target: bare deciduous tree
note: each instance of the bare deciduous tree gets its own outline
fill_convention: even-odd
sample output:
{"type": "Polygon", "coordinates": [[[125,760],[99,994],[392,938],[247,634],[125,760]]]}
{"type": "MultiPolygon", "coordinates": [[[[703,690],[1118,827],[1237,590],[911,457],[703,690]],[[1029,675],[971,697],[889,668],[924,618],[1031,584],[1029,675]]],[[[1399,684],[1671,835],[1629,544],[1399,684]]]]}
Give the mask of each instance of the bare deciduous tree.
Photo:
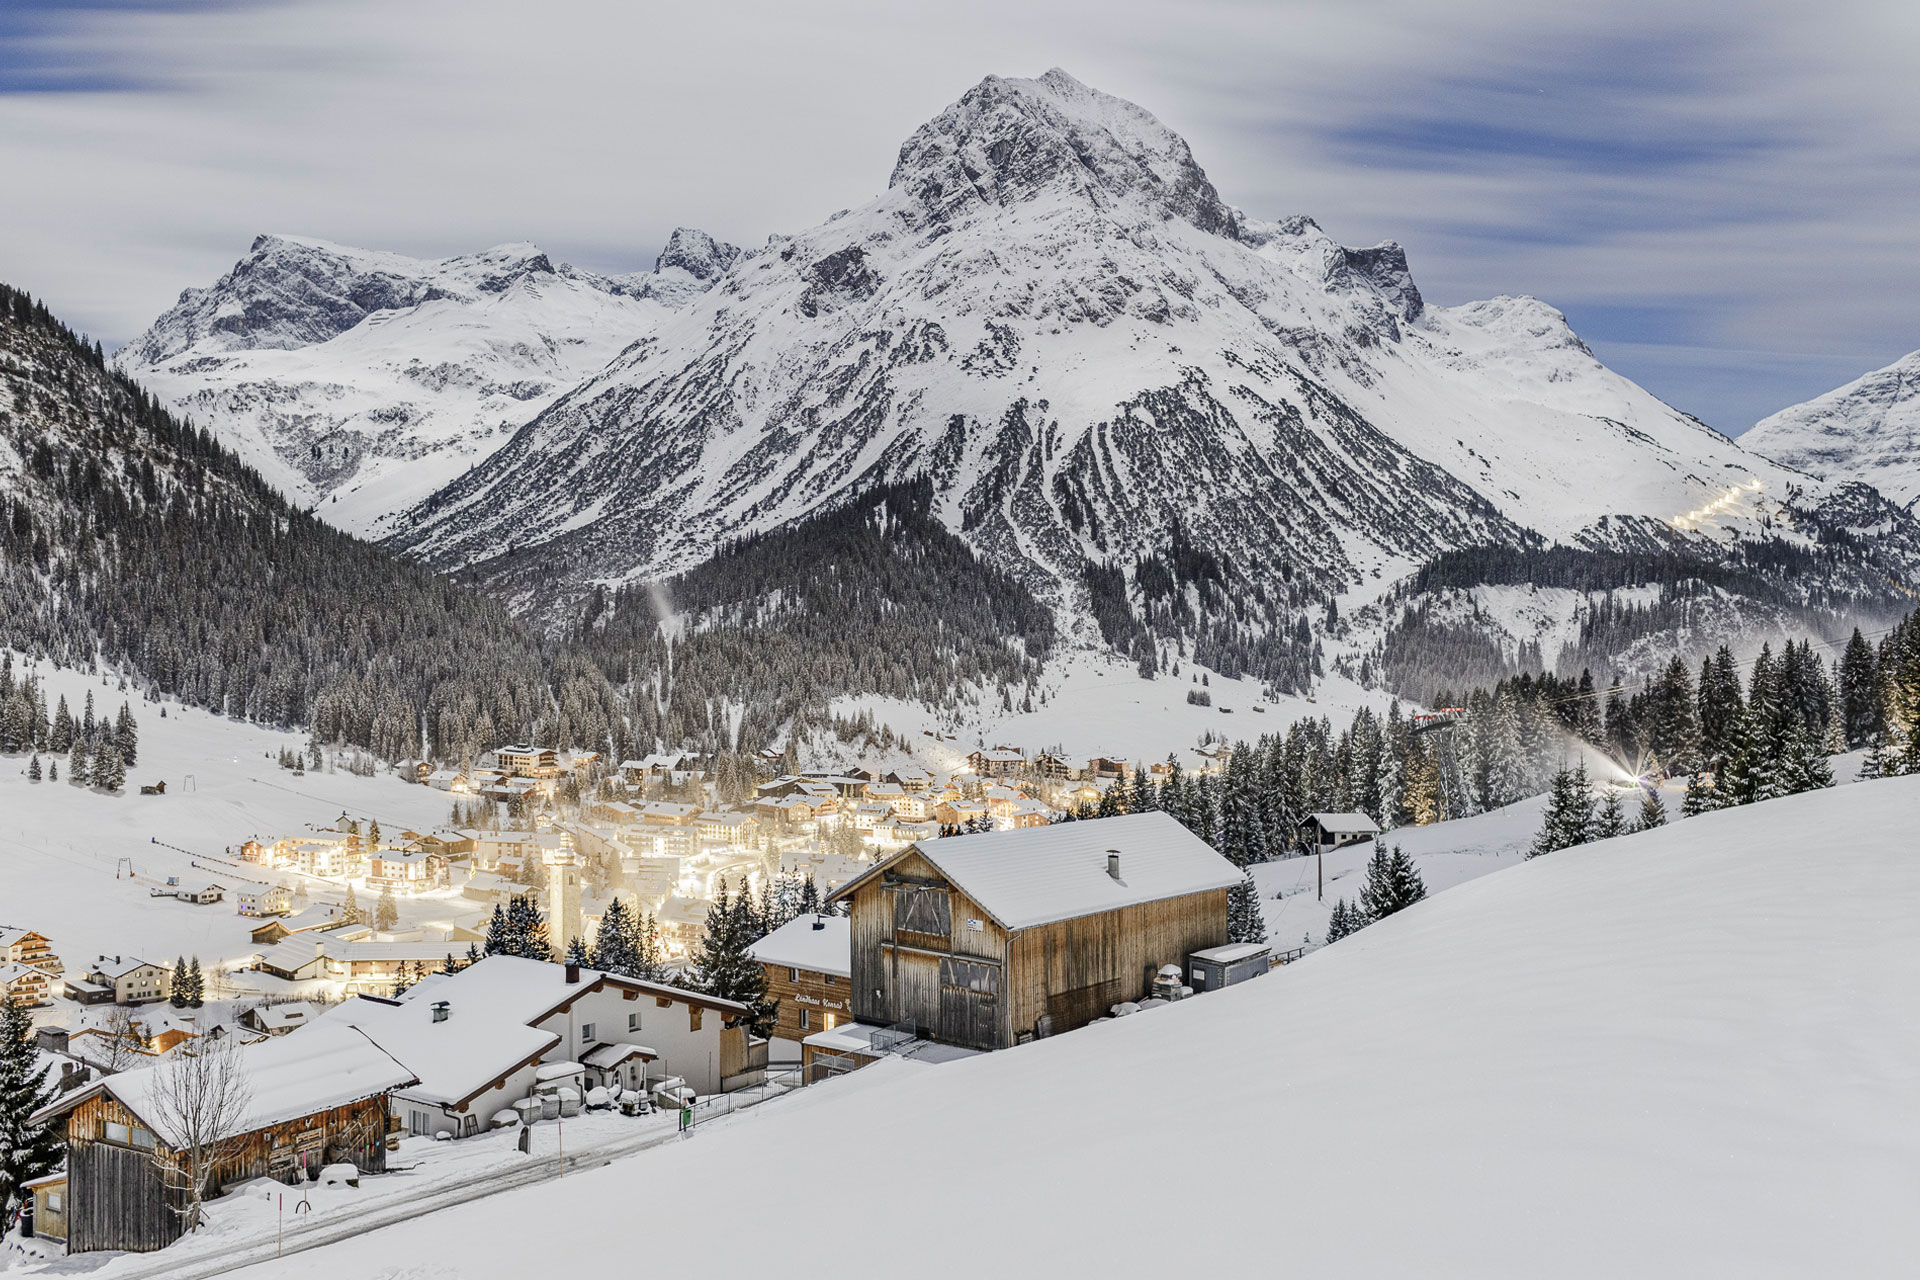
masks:
{"type": "Polygon", "coordinates": [[[230,1041],[199,1044],[195,1053],[174,1053],[154,1069],[149,1105],[151,1117],[170,1151],[156,1151],[155,1161],[171,1188],[187,1191],[188,1204],[181,1212],[185,1231],[195,1231],[203,1220],[203,1202],[214,1167],[235,1153],[252,1097],[241,1049],[230,1041]]]}
{"type": "Polygon", "coordinates": [[[146,1060],[136,1016],[130,1007],[117,1004],[108,1010],[97,1026],[102,1034],[99,1052],[99,1064],[104,1074],[118,1073],[146,1060]]]}

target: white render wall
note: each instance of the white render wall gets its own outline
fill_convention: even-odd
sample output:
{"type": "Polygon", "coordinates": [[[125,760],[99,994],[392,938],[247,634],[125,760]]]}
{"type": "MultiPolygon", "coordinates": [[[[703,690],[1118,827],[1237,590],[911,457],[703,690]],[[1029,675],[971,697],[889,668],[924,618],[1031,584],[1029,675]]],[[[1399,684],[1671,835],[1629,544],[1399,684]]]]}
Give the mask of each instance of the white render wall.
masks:
{"type": "Polygon", "coordinates": [[[642,992],[629,1001],[621,989],[610,986],[576,1000],[572,1006],[532,1025],[560,1036],[562,1041],[546,1055],[546,1062],[576,1061],[596,1043],[638,1044],[651,1048],[661,1056],[647,1067],[648,1082],[671,1076],[682,1076],[700,1095],[719,1092],[722,1014],[712,1009],[702,1011],[700,1031],[690,1028],[689,1005],[678,1000],[663,1009],[652,994],[642,992]],[[629,1017],[637,1014],[639,1027],[629,1031],[629,1017]],[[582,1028],[593,1025],[593,1039],[586,1039],[582,1028]]]}

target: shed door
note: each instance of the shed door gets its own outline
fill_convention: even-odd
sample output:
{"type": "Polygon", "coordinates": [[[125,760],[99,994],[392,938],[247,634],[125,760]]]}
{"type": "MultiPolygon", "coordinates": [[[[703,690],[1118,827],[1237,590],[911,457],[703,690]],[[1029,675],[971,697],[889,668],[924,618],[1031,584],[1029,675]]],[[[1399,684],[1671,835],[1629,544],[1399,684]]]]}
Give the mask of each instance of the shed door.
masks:
{"type": "Polygon", "coordinates": [[[884,971],[888,989],[885,1003],[886,1015],[890,1021],[912,1024],[920,1034],[938,1027],[940,1003],[938,966],[934,956],[888,948],[889,959],[884,971]]]}
{"type": "Polygon", "coordinates": [[[950,957],[940,960],[940,1040],[972,1048],[990,1049],[998,1046],[1000,975],[999,966],[950,957]]]}

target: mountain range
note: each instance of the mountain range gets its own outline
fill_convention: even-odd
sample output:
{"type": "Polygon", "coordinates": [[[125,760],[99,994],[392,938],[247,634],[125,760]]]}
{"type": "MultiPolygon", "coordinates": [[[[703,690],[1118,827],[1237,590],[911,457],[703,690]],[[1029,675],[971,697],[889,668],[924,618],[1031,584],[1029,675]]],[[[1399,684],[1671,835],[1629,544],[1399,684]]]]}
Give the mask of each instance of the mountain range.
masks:
{"type": "MultiPolygon", "coordinates": [[[[1890,558],[1920,553],[1920,527],[1840,468],[1825,479],[1730,440],[1605,367],[1551,306],[1523,296],[1441,307],[1424,300],[1400,246],[1345,247],[1303,215],[1261,221],[1225,203],[1182,139],[1146,111],[1054,71],[1034,80],[988,77],[904,142],[884,194],[748,253],[681,231],[652,274],[603,278],[555,265],[529,245],[433,263],[269,236],[212,289],[189,291],[116,361],[328,519],[480,585],[552,627],[643,609],[645,627],[674,607],[640,586],[697,568],[743,538],[770,538],[904,484],[927,515],[1054,611],[1068,633],[1097,639],[1152,668],[1180,655],[1300,691],[1343,613],[1374,605],[1371,657],[1384,654],[1415,573],[1438,557],[1569,552],[1595,558],[1571,578],[1583,591],[1701,581],[1709,565],[1739,570],[1713,625],[1688,604],[1691,634],[1779,623],[1781,608],[1875,598],[1890,558]],[[1810,586],[1801,557],[1833,561],[1810,586]]],[[[1524,639],[1467,593],[1465,615],[1510,654],[1524,639]]],[[[1440,595],[1499,580],[1477,568],[1440,595]]]]}

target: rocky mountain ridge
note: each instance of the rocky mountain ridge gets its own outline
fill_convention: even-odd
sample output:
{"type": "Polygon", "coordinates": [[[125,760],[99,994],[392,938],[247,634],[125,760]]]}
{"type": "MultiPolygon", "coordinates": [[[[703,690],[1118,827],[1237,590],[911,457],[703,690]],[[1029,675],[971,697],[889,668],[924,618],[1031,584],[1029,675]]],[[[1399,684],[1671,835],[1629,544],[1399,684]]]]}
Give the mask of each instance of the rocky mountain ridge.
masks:
{"type": "Polygon", "coordinates": [[[1911,510],[1920,499],[1920,352],[1915,352],[1832,391],[1769,416],[1740,438],[1746,447],[1826,480],[1865,482],[1911,510]]]}
{"type": "Polygon", "coordinates": [[[670,312],[706,290],[741,253],[696,230],[676,230],[652,271],[606,277],[555,262],[532,244],[511,244],[442,260],[419,259],[292,236],[260,236],[237,265],[210,288],[188,290],[148,331],[115,355],[115,366],[153,388],[175,411],[212,425],[225,441],[298,503],[317,504],[332,523],[358,533],[377,533],[391,516],[485,457],[518,427],[670,312]]]}

